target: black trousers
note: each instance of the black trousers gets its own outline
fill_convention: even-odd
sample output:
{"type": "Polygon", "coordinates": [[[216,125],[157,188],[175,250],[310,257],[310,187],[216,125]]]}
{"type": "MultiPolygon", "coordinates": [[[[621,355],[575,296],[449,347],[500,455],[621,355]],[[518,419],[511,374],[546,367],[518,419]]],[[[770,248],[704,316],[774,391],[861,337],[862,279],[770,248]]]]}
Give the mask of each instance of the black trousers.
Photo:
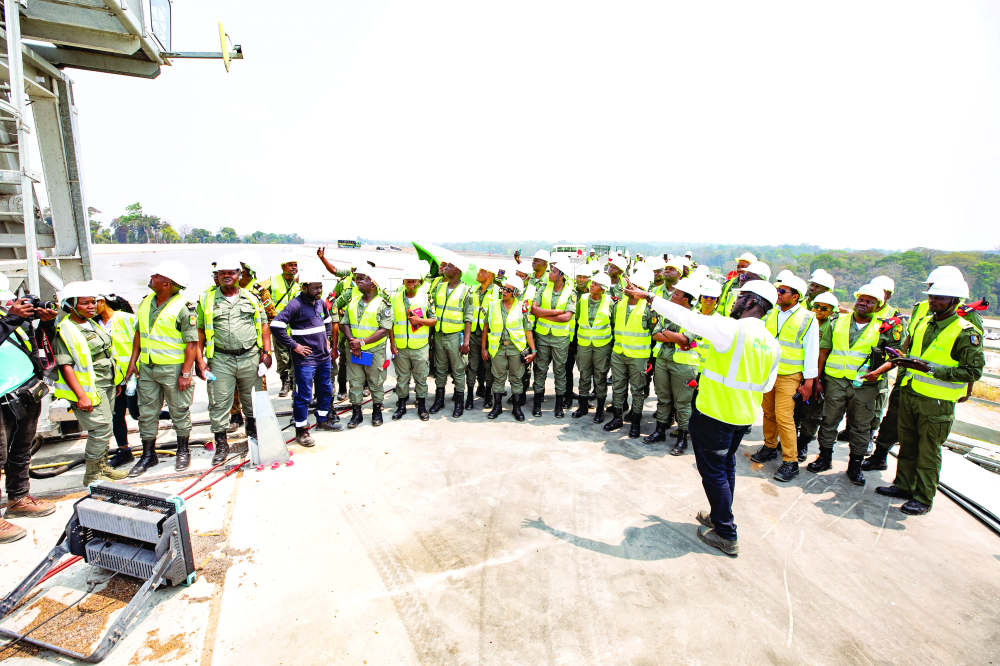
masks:
{"type": "Polygon", "coordinates": [[[29,466],[31,458],[31,445],[36,433],[37,423],[41,410],[41,403],[26,401],[24,405],[27,412],[26,418],[17,419],[11,409],[5,404],[0,407],[0,467],[4,472],[9,504],[20,499],[29,493],[29,466]]]}
{"type": "Polygon", "coordinates": [[[125,420],[126,412],[130,415],[133,420],[138,421],[139,417],[138,394],[131,396],[127,396],[123,387],[120,394],[116,396],[113,408],[113,420],[112,424],[114,437],[119,448],[127,448],[129,445],[127,437],[128,433],[128,427],[125,420]]]}
{"type": "Polygon", "coordinates": [[[745,434],[750,430],[750,425],[733,425],[702,414],[695,405],[689,421],[689,431],[697,465],[711,510],[711,517],[716,533],[721,537],[728,540],[737,540],[737,531],[732,508],[733,498],[735,490],[735,455],[745,434]]]}

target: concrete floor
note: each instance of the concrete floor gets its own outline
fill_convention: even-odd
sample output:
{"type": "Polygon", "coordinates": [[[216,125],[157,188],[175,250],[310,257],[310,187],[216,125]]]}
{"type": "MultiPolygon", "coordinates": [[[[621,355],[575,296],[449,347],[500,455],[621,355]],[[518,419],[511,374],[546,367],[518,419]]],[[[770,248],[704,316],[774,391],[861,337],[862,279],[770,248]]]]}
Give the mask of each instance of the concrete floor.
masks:
{"type": "MultiPolygon", "coordinates": [[[[252,664],[842,664],[987,664],[1000,659],[1000,539],[943,495],[926,517],[907,517],[873,489],[892,480],[892,471],[870,474],[867,487],[856,487],[846,479],[846,445],[838,446],[834,470],[817,476],[804,470],[790,485],[771,480],[776,463],[758,466],[747,459],[762,438],[756,426],[740,452],[735,507],[742,555],[732,560],[696,538],[696,511],[706,505],[692,454],[672,458],[664,445],[647,447],[620,432],[608,434],[588,419],[553,419],[551,396],[543,417],[516,424],[508,410],[493,423],[479,407],[456,421],[442,412],[423,424],[412,409],[401,423],[388,420],[396,398],[388,397],[385,427],[375,431],[368,423],[353,431],[316,435],[317,448],[296,451],[295,466],[229,479],[189,508],[193,530],[221,529],[230,548],[249,551],[235,559],[224,585],[165,591],[105,663],[148,662],[148,633],[182,625],[187,648],[152,663],[252,664]]],[[[47,549],[68,516],[66,501],[12,563],[0,565],[0,586],[6,591],[47,549]]],[[[653,399],[647,401],[644,434],[652,430],[653,399]]]]}

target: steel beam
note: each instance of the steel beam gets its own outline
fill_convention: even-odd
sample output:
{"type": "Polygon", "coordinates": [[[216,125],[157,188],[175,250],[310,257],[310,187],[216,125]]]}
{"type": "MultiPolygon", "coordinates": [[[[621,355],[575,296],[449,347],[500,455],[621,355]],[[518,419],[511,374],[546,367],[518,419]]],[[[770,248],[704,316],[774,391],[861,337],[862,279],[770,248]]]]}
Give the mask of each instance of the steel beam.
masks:
{"type": "Polygon", "coordinates": [[[21,28],[24,37],[73,47],[98,50],[129,55],[138,51],[141,45],[141,41],[139,37],[133,34],[103,31],[40,20],[26,17],[21,17],[21,28]]]}
{"type": "Polygon", "coordinates": [[[108,54],[99,54],[53,47],[33,46],[37,54],[53,65],[78,69],[150,79],[156,78],[160,73],[160,66],[155,62],[135,59],[134,57],[119,57],[108,54]]]}

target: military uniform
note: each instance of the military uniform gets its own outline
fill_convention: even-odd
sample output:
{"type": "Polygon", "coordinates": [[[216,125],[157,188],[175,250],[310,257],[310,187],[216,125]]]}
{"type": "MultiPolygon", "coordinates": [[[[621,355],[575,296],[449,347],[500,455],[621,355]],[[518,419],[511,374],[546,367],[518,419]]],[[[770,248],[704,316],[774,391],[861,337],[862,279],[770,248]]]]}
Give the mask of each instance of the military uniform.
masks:
{"type": "MultiPolygon", "coordinates": [[[[380,407],[384,401],[384,383],[386,376],[386,345],[388,335],[363,351],[371,353],[373,357],[369,366],[351,362],[350,357],[345,360],[348,367],[349,397],[352,407],[359,407],[363,400],[363,392],[366,381],[370,391],[373,405],[380,407]]],[[[377,328],[391,331],[393,327],[393,316],[391,304],[378,293],[370,302],[366,303],[361,296],[353,298],[347,307],[347,322],[350,326],[352,336],[356,338],[370,337],[375,331],[364,331],[359,327],[364,325],[363,318],[367,315],[373,315],[377,323],[377,328]]]]}
{"type": "MultiPolygon", "coordinates": [[[[572,320],[563,324],[556,324],[543,318],[538,318],[535,327],[534,339],[537,351],[533,371],[534,375],[533,388],[537,399],[544,394],[549,362],[552,362],[556,393],[558,397],[565,396],[567,388],[565,369],[571,337],[572,320]],[[564,335],[555,334],[561,328],[568,332],[564,335]]],[[[551,292],[548,285],[535,293],[533,304],[541,308],[560,310],[575,314],[577,307],[577,293],[568,280],[564,279],[564,285],[562,290],[556,293],[553,282],[551,292]]]]}
{"type": "Polygon", "coordinates": [[[625,322],[632,320],[636,309],[640,309],[640,328],[651,335],[659,322],[659,317],[647,307],[646,301],[640,300],[632,307],[626,298],[615,305],[613,321],[615,338],[613,351],[611,357],[611,369],[613,384],[613,405],[616,410],[624,410],[630,389],[632,396],[631,412],[633,416],[641,415],[644,401],[645,375],[649,352],[642,353],[641,357],[632,357],[625,354],[626,347],[629,343],[627,333],[621,326],[620,313],[624,313],[625,322]]]}
{"type": "MultiPolygon", "coordinates": [[[[94,375],[94,385],[99,401],[89,413],[78,409],[73,410],[82,430],[87,432],[84,454],[87,461],[101,461],[107,453],[110,440],[113,434],[112,413],[116,392],[115,376],[116,372],[112,349],[112,336],[93,320],[88,321],[83,324],[76,324],[66,318],[60,323],[60,327],[76,326],[84,337],[91,356],[91,365],[94,375]]],[[[56,366],[75,365],[73,356],[62,335],[56,336],[53,342],[53,349],[56,366]]]]}
{"type": "MultiPolygon", "coordinates": [[[[497,352],[491,357],[492,390],[494,394],[505,394],[505,387],[509,378],[514,397],[523,392],[523,385],[522,380],[525,368],[521,350],[512,339],[506,323],[510,315],[510,310],[502,300],[496,300],[491,302],[487,320],[489,321],[496,308],[500,309],[499,315],[502,325],[497,352]]],[[[512,306],[522,311],[521,320],[522,329],[526,332],[533,330],[532,318],[529,313],[524,313],[520,302],[515,300],[512,306]]],[[[470,353],[476,353],[480,352],[480,347],[473,347],[470,353]]],[[[497,333],[491,328],[491,333],[497,333]]]]}
{"type": "MultiPolygon", "coordinates": [[[[257,298],[260,304],[267,321],[270,322],[277,314],[275,310],[268,291],[262,288],[261,284],[255,281],[247,286],[246,289],[257,298]]],[[[242,407],[239,393],[238,391],[233,394],[233,404],[230,410],[230,415],[231,423],[234,416],[242,414],[242,407]]],[[[267,391],[266,376],[260,378],[261,381],[259,390],[267,391]]]]}
{"type": "MultiPolygon", "coordinates": [[[[795,412],[795,419],[798,429],[798,448],[802,450],[803,444],[807,445],[816,438],[818,430],[822,421],[824,400],[817,395],[814,399],[810,399],[808,403],[804,401],[796,401],[795,412]]],[[[827,331],[831,328],[831,322],[836,316],[830,316],[819,326],[819,336],[821,340],[824,335],[833,335],[827,331]]]]}
{"type": "Polygon", "coordinates": [[[476,352],[481,348],[483,325],[490,305],[493,301],[500,300],[500,287],[494,282],[484,293],[481,285],[471,290],[471,295],[474,317],[470,333],[470,351],[467,368],[467,386],[469,397],[466,407],[470,407],[471,400],[475,394],[475,383],[482,367],[483,372],[482,381],[487,395],[492,396],[491,384],[493,380],[491,363],[483,361],[480,353],[476,352]]]}
{"type": "MultiPolygon", "coordinates": [[[[406,294],[405,287],[393,299],[394,309],[397,302],[401,306],[403,317],[398,321],[394,321],[394,341],[397,348],[397,355],[393,361],[396,377],[396,396],[405,403],[409,394],[409,386],[411,377],[414,385],[416,400],[426,399],[428,391],[429,362],[427,344],[421,341],[429,338],[430,334],[426,326],[414,333],[404,314],[417,306],[406,294]],[[423,333],[419,340],[413,336],[417,333],[423,333]],[[420,346],[412,346],[410,342],[411,338],[420,346]]],[[[429,298],[427,289],[420,286],[414,298],[420,305],[422,313],[420,317],[426,319],[435,319],[434,303],[429,298]]]]}
{"type": "Polygon", "coordinates": [[[612,301],[609,295],[603,294],[601,300],[596,301],[589,295],[580,297],[576,316],[577,328],[577,350],[576,363],[579,370],[579,393],[583,402],[590,393],[592,385],[602,411],[607,398],[607,379],[610,368],[610,362],[613,345],[611,339],[611,323],[612,301]],[[603,312],[602,320],[607,317],[606,330],[591,332],[599,312],[603,312]]]}
{"type": "MultiPolygon", "coordinates": [[[[680,431],[687,432],[695,389],[690,383],[697,380],[699,368],[699,357],[696,348],[685,351],[677,347],[676,343],[655,341],[654,351],[659,347],[655,360],[653,380],[657,399],[655,418],[658,424],[669,425],[672,411],[676,410],[677,425],[680,431]]],[[[682,330],[679,325],[660,317],[654,329],[654,334],[664,331],[681,333],[687,338],[689,343],[698,340],[697,336],[690,331],[682,330]]]]}
{"type": "Polygon", "coordinates": [[[461,353],[460,349],[464,335],[464,323],[472,324],[477,320],[469,287],[460,281],[454,289],[449,288],[449,283],[443,279],[432,294],[438,322],[434,335],[435,379],[436,389],[443,392],[446,387],[449,370],[455,387],[456,400],[463,400],[466,387],[466,377],[467,357],[461,353]],[[457,330],[445,332],[446,325],[448,328],[462,326],[457,330]],[[450,316],[454,320],[449,324],[445,319],[450,316]],[[457,296],[454,292],[462,290],[457,296]]]}

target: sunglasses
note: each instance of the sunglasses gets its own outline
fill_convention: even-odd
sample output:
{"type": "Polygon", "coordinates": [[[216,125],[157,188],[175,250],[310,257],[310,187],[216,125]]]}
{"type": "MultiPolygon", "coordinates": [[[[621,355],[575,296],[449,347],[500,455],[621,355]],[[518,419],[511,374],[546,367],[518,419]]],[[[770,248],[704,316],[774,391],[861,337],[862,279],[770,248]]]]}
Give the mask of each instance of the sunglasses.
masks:
{"type": "Polygon", "coordinates": [[[812,308],[813,311],[828,312],[832,311],[832,306],[822,305],[814,305],[812,308]]]}
{"type": "Polygon", "coordinates": [[[515,289],[508,287],[503,287],[502,290],[503,293],[513,294],[517,291],[515,289]]]}
{"type": "Polygon", "coordinates": [[[718,299],[718,297],[714,297],[708,296],[703,295],[702,297],[701,295],[701,299],[704,300],[714,301],[718,299]]]}
{"type": "Polygon", "coordinates": [[[785,288],[777,288],[777,293],[782,295],[795,293],[794,290],[789,289],[785,288]]]}

